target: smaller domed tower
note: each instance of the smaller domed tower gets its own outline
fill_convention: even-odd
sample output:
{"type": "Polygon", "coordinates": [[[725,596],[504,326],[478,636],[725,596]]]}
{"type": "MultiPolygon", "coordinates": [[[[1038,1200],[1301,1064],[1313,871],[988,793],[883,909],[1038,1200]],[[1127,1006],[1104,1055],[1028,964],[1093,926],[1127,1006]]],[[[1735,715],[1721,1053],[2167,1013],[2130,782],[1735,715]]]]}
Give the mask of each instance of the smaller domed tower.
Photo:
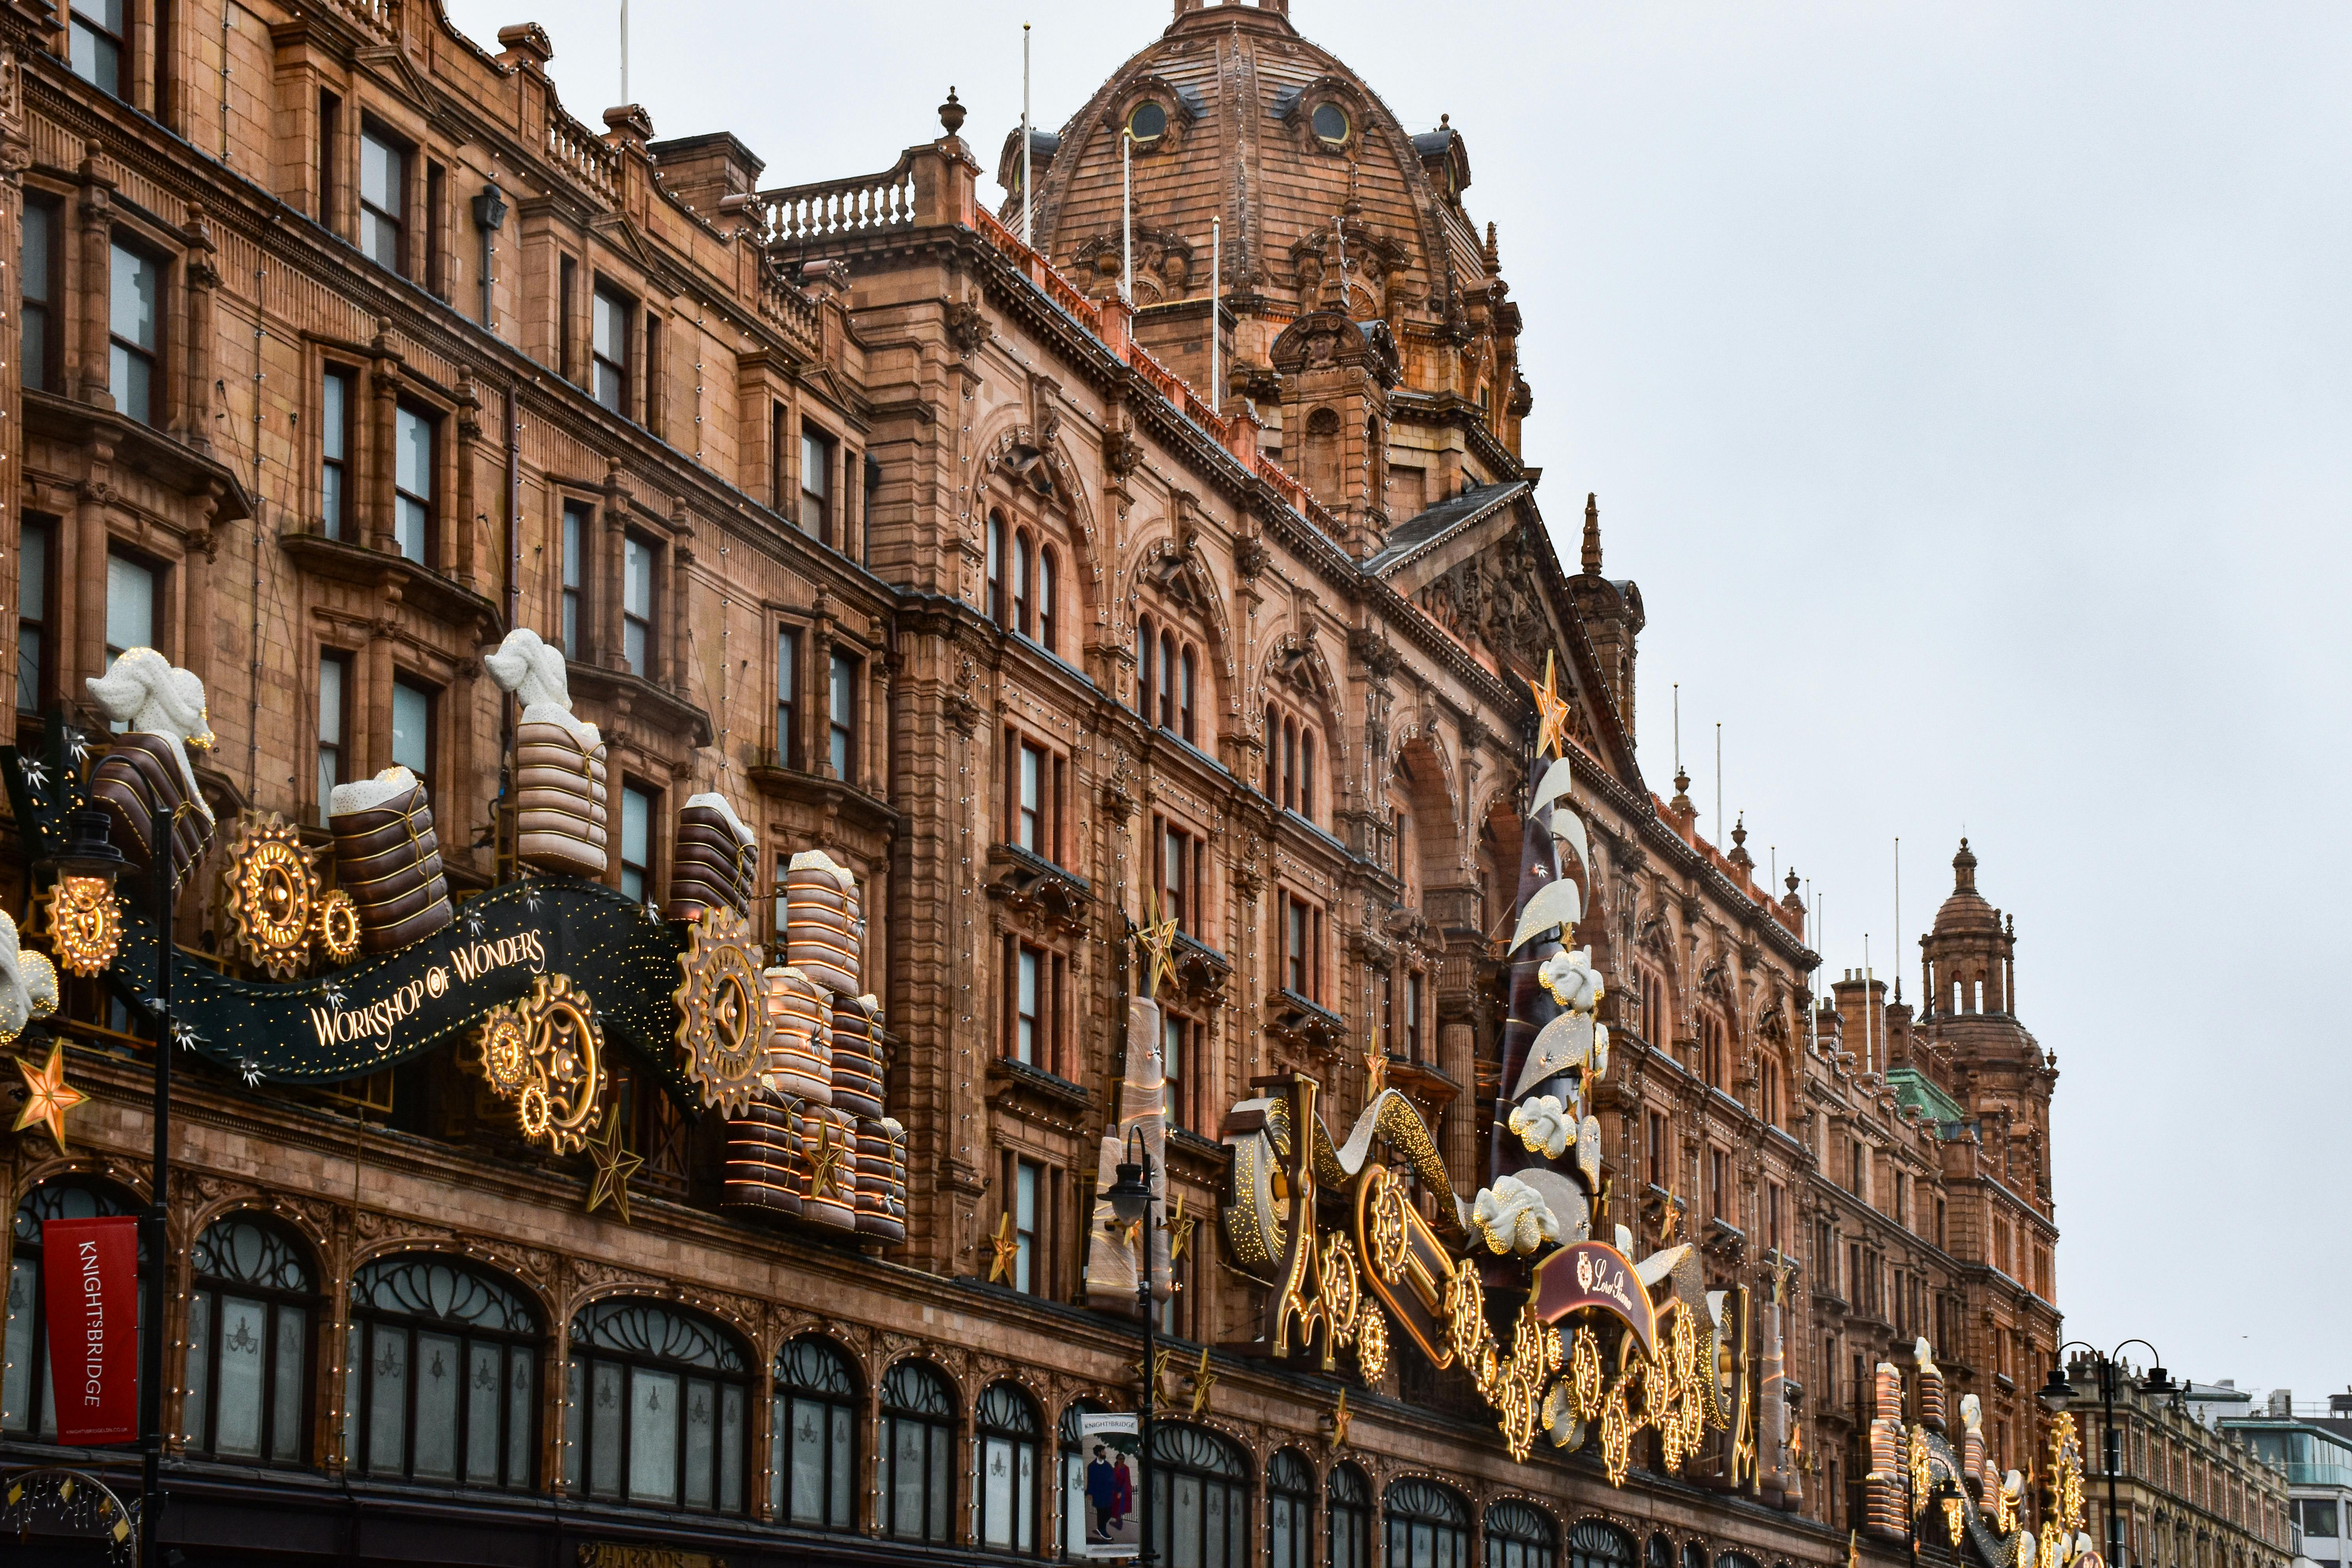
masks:
{"type": "Polygon", "coordinates": [[[1931,933],[1922,939],[1925,1016],[1946,1018],[1987,1014],[2012,1016],[2014,932],[2004,931],[2001,916],[1979,892],[1975,884],[1978,861],[1964,837],[1953,861],[1956,888],[1938,911],[1931,933]]]}

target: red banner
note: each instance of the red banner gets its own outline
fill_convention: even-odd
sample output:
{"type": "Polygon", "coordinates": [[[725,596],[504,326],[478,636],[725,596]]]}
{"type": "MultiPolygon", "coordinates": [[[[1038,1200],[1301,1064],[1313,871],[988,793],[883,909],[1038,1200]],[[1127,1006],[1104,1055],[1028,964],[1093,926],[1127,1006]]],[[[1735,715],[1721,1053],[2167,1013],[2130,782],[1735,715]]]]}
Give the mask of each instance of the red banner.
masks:
{"type": "Polygon", "coordinates": [[[130,1442],[137,1438],[139,1357],[138,1332],[137,1219],[131,1215],[45,1221],[41,1239],[49,1361],[59,1444],[81,1446],[130,1442]]]}

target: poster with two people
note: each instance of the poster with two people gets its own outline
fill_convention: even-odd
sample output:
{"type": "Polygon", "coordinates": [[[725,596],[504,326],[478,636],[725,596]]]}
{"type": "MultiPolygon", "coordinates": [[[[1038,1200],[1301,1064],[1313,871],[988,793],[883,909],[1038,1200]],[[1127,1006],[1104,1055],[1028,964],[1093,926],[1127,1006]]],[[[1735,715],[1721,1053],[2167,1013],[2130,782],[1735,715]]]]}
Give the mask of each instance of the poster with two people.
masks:
{"type": "Polygon", "coordinates": [[[1085,1519],[1083,1556],[1090,1559],[1133,1558],[1139,1554],[1141,1469],[1138,1416],[1133,1414],[1080,1414],[1079,1444],[1084,1474],[1085,1519]]]}

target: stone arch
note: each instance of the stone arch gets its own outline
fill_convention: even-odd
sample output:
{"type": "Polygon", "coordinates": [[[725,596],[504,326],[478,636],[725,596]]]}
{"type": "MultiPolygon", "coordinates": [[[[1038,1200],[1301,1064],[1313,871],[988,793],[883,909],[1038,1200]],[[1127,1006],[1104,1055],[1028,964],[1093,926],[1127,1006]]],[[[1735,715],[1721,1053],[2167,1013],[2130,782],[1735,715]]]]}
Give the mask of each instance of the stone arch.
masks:
{"type": "Polygon", "coordinates": [[[625,1277],[593,1282],[577,1289],[564,1302],[550,1337],[568,1345],[572,1324],[587,1307],[614,1298],[637,1298],[688,1309],[719,1322],[738,1339],[742,1348],[756,1357],[763,1352],[772,1358],[774,1347],[764,1340],[760,1323],[745,1315],[734,1300],[707,1296],[682,1286],[649,1278],[625,1277]]]}
{"type": "Polygon", "coordinates": [[[1116,636],[1131,645],[1139,616],[1147,609],[1141,597],[1147,582],[1155,584],[1161,597],[1177,600],[1198,616],[1214,655],[1210,669],[1217,683],[1217,710],[1237,727],[1244,697],[1237,657],[1238,644],[1220,587],[1203,558],[1199,533],[1173,523],[1139,541],[1125,587],[1106,608],[1105,616],[1116,616],[1116,636]]]}
{"type": "Polygon", "coordinates": [[[1291,629],[1274,638],[1258,668],[1258,696],[1264,698],[1285,687],[1318,707],[1326,733],[1330,777],[1339,778],[1353,764],[1353,753],[1345,732],[1345,706],[1343,689],[1318,638],[1291,629]]]}
{"type": "Polygon", "coordinates": [[[1454,881],[1467,878],[1471,868],[1456,771],[1442,733],[1434,725],[1424,725],[1417,720],[1407,723],[1391,739],[1391,780],[1400,782],[1418,817],[1416,840],[1424,887],[1445,884],[1432,873],[1440,869],[1440,858],[1432,851],[1441,845],[1444,852],[1443,868],[1454,881]],[[1443,839],[1430,833],[1431,825],[1444,823],[1443,839]]]}
{"type": "Polygon", "coordinates": [[[498,1276],[529,1299],[547,1324],[546,1336],[551,1342],[555,1329],[554,1295],[533,1272],[519,1263],[444,1236],[390,1237],[376,1240],[353,1249],[332,1280],[322,1287],[322,1294],[334,1304],[337,1322],[349,1320],[351,1280],[369,1264],[393,1258],[426,1255],[498,1276]]]}
{"type": "MultiPolygon", "coordinates": [[[[1007,409],[993,429],[975,444],[982,457],[962,521],[967,544],[984,552],[986,519],[992,506],[1004,506],[1012,516],[1017,508],[1048,499],[1035,488],[1037,475],[1045,475],[1063,513],[1069,558],[1065,578],[1083,595],[1078,604],[1084,624],[1101,625],[1109,620],[1110,607],[1105,586],[1107,545],[1100,533],[1097,518],[1063,437],[1063,420],[1049,416],[1042,432],[1025,422],[1018,409],[1007,409]],[[1030,500],[1015,499],[1023,491],[1030,500]]],[[[981,601],[984,599],[984,562],[981,601]]],[[[978,602],[969,593],[965,602],[978,602]]]]}

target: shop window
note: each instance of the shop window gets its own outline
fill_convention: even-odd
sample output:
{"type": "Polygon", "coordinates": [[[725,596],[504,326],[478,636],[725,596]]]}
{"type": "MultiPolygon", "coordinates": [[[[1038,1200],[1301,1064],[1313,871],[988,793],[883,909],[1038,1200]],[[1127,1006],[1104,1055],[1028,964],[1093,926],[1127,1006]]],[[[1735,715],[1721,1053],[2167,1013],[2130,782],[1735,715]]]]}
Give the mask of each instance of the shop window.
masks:
{"type": "Polygon", "coordinates": [[[206,1230],[192,1252],[194,1289],[189,1298],[184,1422],[188,1450],[215,1458],[299,1465],[307,1459],[310,1333],[316,1304],[311,1269],[287,1235],[241,1214],[218,1221],[206,1230]]]}
{"type": "Polygon", "coordinates": [[[1038,1448],[1043,1425],[1034,1401],[1012,1384],[1000,1382],[984,1388],[977,1403],[972,1488],[978,1527],[978,1544],[984,1550],[1031,1554],[1036,1552],[1039,1479],[1038,1448]]]}
{"type": "Polygon", "coordinates": [[[1386,1563],[1418,1568],[1469,1568],[1469,1509],[1460,1495],[1427,1481],[1410,1478],[1391,1484],[1384,1496],[1386,1531],[1386,1563]]]}
{"type": "Polygon", "coordinates": [[[410,150],[374,125],[362,125],[360,140],[360,248],[369,258],[388,270],[405,276],[409,269],[406,240],[410,150]]]}
{"type": "Polygon", "coordinates": [[[1311,1561],[1315,1481],[1311,1467],[1294,1450],[1282,1448],[1270,1457],[1266,1470],[1267,1510],[1267,1568],[1309,1568],[1311,1561]]]}
{"type": "Polygon", "coordinates": [[[541,1322],[538,1313],[512,1284],[425,1254],[371,1261],[352,1278],[344,1449],[354,1470],[371,1477],[526,1490],[534,1486],[541,1322]]]}
{"type": "Polygon", "coordinates": [[[156,380],[162,348],[163,262],[118,240],[111,244],[110,266],[109,387],[119,411],[140,423],[153,424],[163,411],[157,396],[156,380]]]}
{"type": "Polygon", "coordinates": [[[1248,1528],[1248,1468],[1242,1452],[1227,1440],[1204,1428],[1181,1422],[1161,1422],[1153,1427],[1150,1479],[1158,1562],[1167,1568],[1240,1568],[1254,1556],[1248,1528]]]}
{"type": "Polygon", "coordinates": [[[776,1521],[837,1531],[855,1530],[856,1433],[860,1422],[857,1382],[850,1358],[830,1340],[808,1334],[786,1342],[777,1356],[772,1420],[771,1511],[776,1521]]]}
{"type": "Polygon", "coordinates": [[[1103,1541],[1088,1486],[1090,1464],[1102,1461],[1082,1450],[1080,1423],[1084,1415],[1102,1413],[1099,1403],[1079,1398],[1066,1408],[1057,1424],[1056,1434],[1060,1457],[1065,1556],[1085,1558],[1089,1540],[1103,1541]]]}
{"type": "Polygon", "coordinates": [[[1372,1500],[1370,1486],[1363,1472],[1350,1463],[1334,1465],[1326,1486],[1327,1515],[1327,1568],[1370,1568],[1372,1500]]]}
{"type": "Polygon", "coordinates": [[[1489,1506],[1485,1516],[1486,1568],[1556,1568],[1558,1558],[1558,1530],[1550,1520],[1533,1507],[1518,1500],[1503,1500],[1489,1506]]]}
{"type": "Polygon", "coordinates": [[[1578,1523],[1571,1531],[1570,1541],[1570,1568],[1633,1568],[1634,1550],[1632,1538],[1614,1527],[1588,1520],[1578,1523]]]}
{"type": "MultiPolygon", "coordinates": [[[[14,1215],[12,1251],[7,1289],[5,1343],[0,1343],[0,1434],[53,1438],[57,1430],[53,1388],[50,1384],[47,1312],[42,1277],[43,1260],[42,1226],[47,1221],[132,1215],[138,1211],[134,1200],[113,1188],[74,1178],[63,1178],[37,1186],[21,1200],[14,1215]]],[[[146,1268],[147,1255],[143,1237],[140,1243],[140,1268],[146,1268]]]]}
{"type": "Polygon", "coordinates": [[[730,1513],[744,1511],[749,1370],[738,1347],[710,1323],[664,1303],[619,1298],[583,1308],[572,1322],[565,1420],[567,1489],[576,1497],[730,1513]]]}
{"type": "Polygon", "coordinates": [[[885,1537],[944,1545],[950,1542],[954,1495],[952,1458],[956,1402],[946,1377],[929,1364],[907,1360],[893,1366],[885,1378],[882,1397],[882,1447],[877,1465],[878,1529],[885,1537]]]}

